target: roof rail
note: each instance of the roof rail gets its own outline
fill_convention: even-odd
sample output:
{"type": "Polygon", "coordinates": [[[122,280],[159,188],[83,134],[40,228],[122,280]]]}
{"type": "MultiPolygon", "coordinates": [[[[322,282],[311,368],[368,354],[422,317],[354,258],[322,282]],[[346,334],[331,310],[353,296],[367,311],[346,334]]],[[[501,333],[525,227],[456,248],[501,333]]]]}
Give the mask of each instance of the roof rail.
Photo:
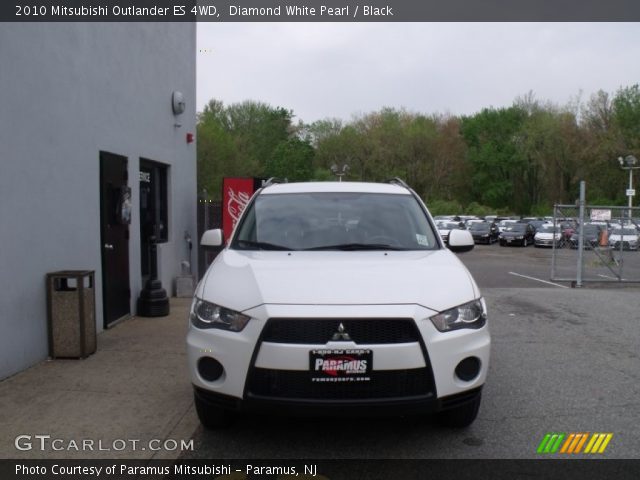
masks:
{"type": "Polygon", "coordinates": [[[394,178],[389,179],[385,182],[392,184],[398,185],[408,189],[411,190],[411,188],[405,181],[398,177],[394,177],[394,178]]]}
{"type": "Polygon", "coordinates": [[[262,182],[262,188],[275,184],[288,183],[288,179],[284,178],[284,179],[276,177],[271,177],[262,182]]]}

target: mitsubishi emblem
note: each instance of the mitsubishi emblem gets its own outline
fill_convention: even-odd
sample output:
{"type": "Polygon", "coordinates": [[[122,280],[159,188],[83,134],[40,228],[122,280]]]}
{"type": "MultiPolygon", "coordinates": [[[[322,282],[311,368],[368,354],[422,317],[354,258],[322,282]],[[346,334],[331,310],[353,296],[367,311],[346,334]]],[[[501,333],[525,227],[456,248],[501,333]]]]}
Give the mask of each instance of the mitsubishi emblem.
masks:
{"type": "Polygon", "coordinates": [[[342,322],[338,325],[338,329],[336,333],[332,336],[331,341],[351,341],[351,337],[350,336],[346,331],[344,326],[342,322]]]}

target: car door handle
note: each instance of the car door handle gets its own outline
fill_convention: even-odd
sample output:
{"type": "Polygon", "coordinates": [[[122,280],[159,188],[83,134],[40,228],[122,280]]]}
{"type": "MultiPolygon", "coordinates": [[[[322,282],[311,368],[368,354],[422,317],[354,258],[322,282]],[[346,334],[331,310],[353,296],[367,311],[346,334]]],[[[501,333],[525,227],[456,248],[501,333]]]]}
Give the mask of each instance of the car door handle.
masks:
{"type": "Polygon", "coordinates": [[[115,247],[111,244],[105,243],[104,246],[105,249],[109,250],[113,250],[114,248],[115,247]]]}

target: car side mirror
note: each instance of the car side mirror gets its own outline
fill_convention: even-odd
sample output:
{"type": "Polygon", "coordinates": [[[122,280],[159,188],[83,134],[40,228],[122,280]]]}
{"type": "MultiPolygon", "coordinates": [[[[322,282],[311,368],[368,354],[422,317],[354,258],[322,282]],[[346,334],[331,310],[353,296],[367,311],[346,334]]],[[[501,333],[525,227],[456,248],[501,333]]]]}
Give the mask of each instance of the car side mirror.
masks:
{"type": "Polygon", "coordinates": [[[200,245],[204,247],[221,247],[223,244],[223,233],[221,229],[212,229],[204,232],[201,238],[200,245]]]}
{"type": "Polygon", "coordinates": [[[467,230],[451,230],[448,240],[448,246],[451,251],[458,253],[466,252],[472,250],[475,245],[472,234],[467,230]]]}

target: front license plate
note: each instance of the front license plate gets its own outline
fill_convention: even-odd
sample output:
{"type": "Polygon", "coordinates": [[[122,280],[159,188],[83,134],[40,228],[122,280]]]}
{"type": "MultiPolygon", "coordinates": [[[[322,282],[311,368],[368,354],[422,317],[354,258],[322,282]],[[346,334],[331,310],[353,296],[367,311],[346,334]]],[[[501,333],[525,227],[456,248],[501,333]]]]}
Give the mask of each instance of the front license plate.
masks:
{"type": "Polygon", "coordinates": [[[507,243],[511,243],[513,239],[507,239],[507,243]]]}
{"type": "Polygon", "coordinates": [[[371,349],[323,349],[319,350],[313,350],[309,352],[311,379],[314,382],[354,382],[369,381],[372,369],[373,353],[371,349]]]}

